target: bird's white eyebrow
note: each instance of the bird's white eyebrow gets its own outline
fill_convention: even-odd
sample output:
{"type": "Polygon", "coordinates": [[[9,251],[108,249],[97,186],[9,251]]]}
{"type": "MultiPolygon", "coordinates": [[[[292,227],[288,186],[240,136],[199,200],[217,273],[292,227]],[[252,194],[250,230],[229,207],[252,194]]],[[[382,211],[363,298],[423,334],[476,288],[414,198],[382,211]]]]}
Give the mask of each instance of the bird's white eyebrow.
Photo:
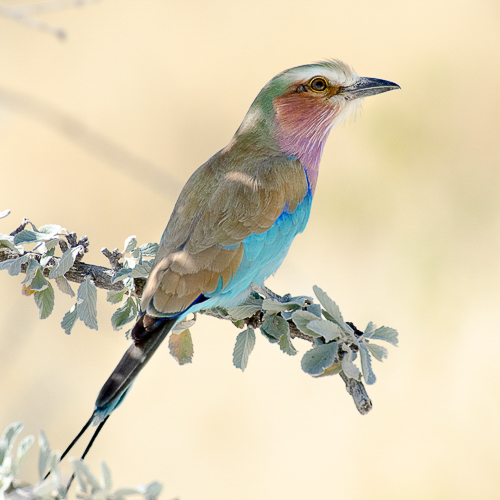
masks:
{"type": "Polygon", "coordinates": [[[285,72],[283,75],[284,80],[291,83],[300,80],[307,81],[316,76],[322,76],[327,78],[330,83],[338,85],[347,86],[351,85],[358,80],[358,76],[351,68],[344,64],[335,62],[330,64],[316,64],[298,67],[285,72]]]}

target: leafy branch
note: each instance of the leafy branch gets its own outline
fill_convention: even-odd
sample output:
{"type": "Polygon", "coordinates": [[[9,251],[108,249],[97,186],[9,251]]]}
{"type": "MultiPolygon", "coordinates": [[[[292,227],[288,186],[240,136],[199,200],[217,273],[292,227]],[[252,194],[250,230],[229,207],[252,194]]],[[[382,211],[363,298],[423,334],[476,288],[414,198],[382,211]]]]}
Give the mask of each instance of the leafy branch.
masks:
{"type": "MultiPolygon", "coordinates": [[[[51,224],[38,228],[26,218],[11,234],[0,234],[0,270],[7,270],[13,277],[22,273],[26,275],[22,283],[22,293],[27,296],[33,295],[42,320],[52,313],[55,300],[54,283],[61,292],[77,299],[60,324],[68,335],[78,319],[88,327],[97,330],[97,287],[108,290],[107,301],[119,305],[111,318],[112,328],[119,330],[137,319],[140,309],[140,298],[158,248],[157,243],[147,243],[139,246],[134,235],[125,240],[123,251],[102,249],[103,254],[108,258],[111,268],[83,263],[82,258],[88,251],[89,242],[86,236],[80,238],[57,225],[51,224]],[[76,295],[69,282],[80,283],[76,295]],[[29,252],[24,246],[30,244],[35,245],[29,252]],[[57,248],[61,255],[56,255],[57,248]]],[[[382,341],[397,346],[397,331],[388,327],[377,328],[371,321],[363,331],[358,330],[353,323],[345,321],[336,303],[320,288],[315,285],[313,289],[318,302],[307,296],[292,297],[288,295],[281,297],[264,287],[255,287],[254,291],[244,303],[236,307],[226,309],[216,308],[199,312],[229,321],[242,330],[237,337],[233,353],[233,365],[244,371],[256,341],[255,330],[259,329],[264,337],[287,355],[293,356],[299,353],[291,341],[299,338],[314,344],[303,356],[301,364],[303,371],[314,377],[320,377],[339,374],[360,413],[365,414],[371,410],[372,404],[363,384],[372,385],[376,380],[371,360],[383,361],[388,355],[388,349],[372,341],[382,341]]],[[[181,365],[192,361],[193,345],[189,328],[196,322],[196,317],[177,324],[169,337],[169,350],[181,365]]],[[[8,215],[10,211],[0,212],[0,219],[8,215]]]]}
{"type": "MultiPolygon", "coordinates": [[[[7,427],[0,439],[0,498],[12,498],[30,500],[40,499],[49,500],[61,500],[67,498],[66,485],[63,481],[60,469],[60,452],[51,450],[47,438],[44,432],[40,430],[38,442],[39,446],[38,471],[40,482],[31,485],[22,482],[18,479],[22,465],[35,440],[34,436],[30,435],[22,439],[17,448],[16,454],[13,452],[14,442],[24,427],[20,422],[14,422],[7,427]],[[44,476],[49,469],[51,473],[49,477],[44,476]]],[[[162,485],[156,481],[146,485],[141,485],[131,488],[113,489],[111,474],[109,467],[102,460],[100,479],[97,478],[83,461],[78,459],[70,459],[70,463],[78,483],[78,498],[86,500],[124,500],[131,495],[141,495],[144,500],[156,500],[161,493],[162,485]]]]}

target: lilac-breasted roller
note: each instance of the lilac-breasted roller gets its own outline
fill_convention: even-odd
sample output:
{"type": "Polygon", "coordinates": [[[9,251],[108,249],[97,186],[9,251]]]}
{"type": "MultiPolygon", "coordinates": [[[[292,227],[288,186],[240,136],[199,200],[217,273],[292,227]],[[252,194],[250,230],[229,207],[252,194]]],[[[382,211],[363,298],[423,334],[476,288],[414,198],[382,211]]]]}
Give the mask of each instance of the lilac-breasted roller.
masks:
{"type": "Polygon", "coordinates": [[[395,83],[378,79],[359,77],[348,65],[336,60],[292,68],[280,73],[261,90],[229,144],[196,170],[182,190],[160,242],[159,249],[142,297],[141,314],[132,331],[133,342],[99,393],[92,416],[67,450],[63,457],[92,422],[99,425],[82,458],[86,455],[95,438],[109,416],[122,401],[134,380],[175,324],[192,312],[217,306],[232,307],[242,303],[249,295],[253,287],[259,287],[281,265],[295,236],[303,231],[307,223],[317,182],[319,165],[324,145],[331,129],[359,109],[362,98],[399,88],[395,83]]]}

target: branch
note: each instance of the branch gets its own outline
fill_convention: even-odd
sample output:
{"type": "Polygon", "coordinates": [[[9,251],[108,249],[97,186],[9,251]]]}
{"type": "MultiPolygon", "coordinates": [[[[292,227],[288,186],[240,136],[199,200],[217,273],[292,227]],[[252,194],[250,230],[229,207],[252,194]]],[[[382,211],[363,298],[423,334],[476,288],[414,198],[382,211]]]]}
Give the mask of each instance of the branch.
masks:
{"type": "Polygon", "coordinates": [[[51,25],[45,22],[37,20],[33,16],[61,10],[68,8],[78,7],[90,3],[94,3],[100,0],[55,0],[51,2],[30,4],[20,6],[10,7],[0,6],[0,16],[16,21],[36,30],[50,34],[63,41],[67,36],[64,30],[51,25]]]}
{"type": "MultiPolygon", "coordinates": [[[[112,283],[112,280],[116,274],[115,270],[97,265],[88,264],[81,261],[75,263],[64,276],[69,281],[76,283],[83,283],[87,277],[92,279],[96,287],[111,291],[122,291],[126,289],[121,281],[112,283]]],[[[10,259],[16,259],[22,257],[14,251],[8,248],[0,247],[0,263],[10,259]]],[[[142,294],[146,281],[144,278],[134,278],[136,288],[134,294],[140,298],[142,294]]],[[[42,255],[37,252],[26,252],[25,255],[29,254],[39,263],[42,255]]],[[[46,267],[43,271],[43,276],[48,277],[51,269],[46,267]]],[[[26,263],[21,266],[21,271],[25,274],[29,264],[26,263]]],[[[61,260],[57,257],[52,257],[54,264],[61,260]]],[[[103,248],[103,253],[108,250],[103,248]]]]}
{"type": "MultiPolygon", "coordinates": [[[[65,110],[59,108],[52,103],[11,89],[0,86],[0,104],[12,109],[16,112],[24,114],[51,128],[60,135],[71,141],[88,153],[100,159],[119,171],[120,175],[124,174],[161,194],[176,199],[182,187],[177,179],[159,166],[127,149],[123,146],[85,123],[65,110]]],[[[0,16],[2,11],[6,7],[0,7],[0,16]]]]}
{"type": "Polygon", "coordinates": [[[372,408],[372,402],[367,393],[363,383],[357,380],[353,379],[347,377],[343,371],[340,371],[339,374],[345,383],[347,392],[352,396],[355,405],[358,411],[363,415],[367,414],[372,408]]]}
{"type": "MultiPolygon", "coordinates": [[[[271,342],[278,343],[282,351],[290,355],[298,353],[289,340],[297,338],[310,342],[314,347],[305,356],[310,354],[307,367],[303,366],[304,371],[313,376],[321,376],[339,373],[359,412],[364,415],[372,409],[372,403],[359,376],[359,370],[352,362],[359,351],[364,378],[371,384],[376,380],[371,369],[370,355],[366,347],[373,337],[397,344],[397,331],[386,328],[369,330],[371,323],[364,334],[351,323],[345,323],[337,306],[322,290],[314,289],[323,308],[304,297],[293,298],[288,295],[281,297],[265,287],[255,287],[254,302],[243,304],[243,314],[239,311],[240,317],[233,314],[235,308],[227,310],[220,309],[200,311],[200,313],[230,321],[240,328],[261,329],[271,342]],[[331,357],[321,365],[320,357],[324,355],[323,346],[331,357]],[[300,315],[305,324],[297,323],[297,311],[300,315]]],[[[82,261],[83,256],[88,250],[89,242],[86,236],[78,239],[75,233],[69,233],[59,226],[51,225],[38,229],[27,219],[23,219],[22,224],[8,236],[0,234],[0,268],[9,269],[10,274],[24,273],[29,275],[24,282],[28,293],[42,294],[51,285],[44,279],[35,280],[38,270],[46,278],[58,277],[80,284],[89,280],[97,287],[119,294],[113,304],[125,299],[119,309],[113,327],[117,329],[135,319],[138,309],[131,297],[139,299],[142,295],[146,281],[145,277],[149,274],[152,261],[143,261],[143,255],[152,256],[156,254],[157,244],[148,244],[138,247],[135,237],[126,238],[124,254],[117,249],[111,251],[106,248],[101,250],[110,263],[110,268],[89,264],[82,261]],[[41,251],[25,251],[20,242],[37,242],[36,250],[41,247],[41,251]],[[56,257],[53,252],[58,243],[63,257],[56,257]],[[23,258],[22,265],[13,265],[18,258],[23,258]],[[122,262],[125,253],[130,253],[131,257],[122,262]],[[26,229],[30,223],[34,231],[26,229]],[[135,263],[129,268],[131,259],[135,263]],[[52,272],[59,269],[59,274],[52,272]]],[[[384,347],[370,345],[370,350],[377,348],[373,354],[379,361],[388,354],[384,347]]],[[[70,332],[78,313],[72,309],[63,319],[71,324],[66,332],[70,332]]],[[[40,303],[43,297],[34,296],[43,318],[50,314],[53,303],[53,291],[47,313],[44,317],[40,303]]],[[[234,363],[239,369],[246,367],[234,363]]],[[[86,319],[78,315],[88,326],[86,319]]]]}

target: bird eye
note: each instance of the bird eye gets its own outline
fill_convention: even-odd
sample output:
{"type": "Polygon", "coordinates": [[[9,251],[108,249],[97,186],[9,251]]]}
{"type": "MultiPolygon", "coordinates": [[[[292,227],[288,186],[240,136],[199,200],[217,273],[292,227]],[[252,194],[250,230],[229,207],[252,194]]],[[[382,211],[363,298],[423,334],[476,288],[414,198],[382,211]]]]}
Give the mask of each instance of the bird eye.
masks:
{"type": "Polygon", "coordinates": [[[321,92],[325,91],[328,85],[326,80],[324,78],[320,77],[315,77],[310,81],[309,86],[313,91],[317,92],[321,92]]]}

